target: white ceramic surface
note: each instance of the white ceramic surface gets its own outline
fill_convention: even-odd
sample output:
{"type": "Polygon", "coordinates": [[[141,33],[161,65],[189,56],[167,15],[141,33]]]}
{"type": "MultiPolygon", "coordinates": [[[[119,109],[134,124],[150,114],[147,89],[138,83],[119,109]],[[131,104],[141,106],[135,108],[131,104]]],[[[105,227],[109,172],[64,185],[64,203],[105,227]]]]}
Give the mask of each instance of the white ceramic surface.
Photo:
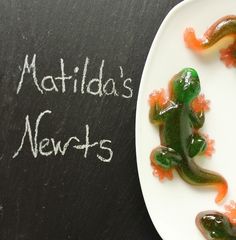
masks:
{"type": "Polygon", "coordinates": [[[166,88],[171,77],[185,67],[192,67],[197,70],[201,81],[202,91],[207,98],[211,100],[211,111],[206,114],[206,120],[203,132],[208,133],[211,138],[215,139],[215,145],[216,151],[211,159],[197,159],[197,163],[203,167],[209,169],[219,172],[226,178],[229,184],[229,192],[225,201],[226,202],[232,199],[236,200],[236,156],[235,152],[236,146],[236,69],[227,69],[219,59],[217,52],[208,56],[197,56],[185,47],[183,40],[183,33],[185,28],[191,26],[196,30],[198,36],[202,36],[206,29],[216,20],[225,15],[236,14],[236,0],[186,0],[175,7],[168,15],[163,22],[155,38],[149,53],[144,69],[139,92],[136,116],[136,148],[138,169],[141,187],[147,208],[151,218],[158,232],[164,240],[204,240],[195,225],[195,217],[200,211],[214,209],[222,211],[223,205],[217,206],[214,201],[216,194],[214,190],[198,188],[193,187],[187,184],[175,173],[173,181],[168,181],[160,182],[157,178],[153,177],[149,159],[150,153],[152,149],[160,144],[158,131],[150,124],[148,117],[149,108],[148,103],[149,94],[155,89],[166,88]]]}

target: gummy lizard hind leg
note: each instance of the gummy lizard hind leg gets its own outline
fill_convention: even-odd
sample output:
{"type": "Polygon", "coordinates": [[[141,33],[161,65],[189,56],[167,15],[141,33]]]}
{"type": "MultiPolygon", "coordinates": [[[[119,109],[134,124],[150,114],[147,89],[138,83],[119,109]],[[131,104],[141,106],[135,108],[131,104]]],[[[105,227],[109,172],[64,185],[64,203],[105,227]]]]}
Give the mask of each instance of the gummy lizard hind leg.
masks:
{"type": "Polygon", "coordinates": [[[234,43],[230,45],[225,49],[221,49],[220,52],[220,60],[223,61],[227,68],[228,67],[236,67],[236,41],[234,41],[234,43]]]}
{"type": "Polygon", "coordinates": [[[203,136],[198,133],[196,133],[191,136],[190,136],[188,144],[189,156],[192,157],[202,154],[203,154],[208,157],[211,157],[214,151],[214,140],[210,139],[209,138],[207,135],[203,135],[203,136]]]}
{"type": "Polygon", "coordinates": [[[188,146],[189,155],[191,158],[197,155],[202,153],[206,150],[207,146],[207,143],[204,137],[197,133],[196,133],[192,135],[191,135],[189,139],[188,146]]]}
{"type": "Polygon", "coordinates": [[[152,167],[153,167],[154,171],[154,175],[158,176],[160,180],[164,179],[165,177],[169,179],[170,181],[173,177],[173,175],[172,170],[182,161],[182,157],[174,150],[170,148],[163,146],[159,146],[152,151],[150,158],[152,167]]]}

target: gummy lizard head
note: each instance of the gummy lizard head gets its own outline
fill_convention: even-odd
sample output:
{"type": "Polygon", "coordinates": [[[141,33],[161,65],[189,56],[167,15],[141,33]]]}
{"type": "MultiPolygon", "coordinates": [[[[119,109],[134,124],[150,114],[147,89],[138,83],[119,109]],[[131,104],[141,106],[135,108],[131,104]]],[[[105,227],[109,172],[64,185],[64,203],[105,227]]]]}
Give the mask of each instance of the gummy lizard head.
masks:
{"type": "Polygon", "coordinates": [[[227,217],[221,213],[220,212],[212,211],[206,211],[198,214],[196,218],[196,223],[199,229],[204,236],[207,240],[225,240],[229,239],[229,233],[232,226],[227,217]]]}
{"type": "Polygon", "coordinates": [[[174,99],[179,102],[182,103],[190,104],[191,101],[199,95],[200,91],[200,81],[197,73],[194,69],[190,68],[184,68],[183,70],[176,75],[175,76],[172,83],[172,94],[174,99]]]}

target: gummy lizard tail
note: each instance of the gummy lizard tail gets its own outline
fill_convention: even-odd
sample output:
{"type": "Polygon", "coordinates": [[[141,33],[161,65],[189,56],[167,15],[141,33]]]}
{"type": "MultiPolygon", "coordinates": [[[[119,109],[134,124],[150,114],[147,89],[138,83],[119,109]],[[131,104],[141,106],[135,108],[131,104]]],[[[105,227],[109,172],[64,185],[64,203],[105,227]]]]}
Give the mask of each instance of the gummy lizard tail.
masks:
{"type": "Polygon", "coordinates": [[[227,193],[228,189],[228,185],[227,182],[222,176],[215,172],[206,170],[196,165],[196,164],[192,159],[188,160],[188,163],[182,164],[179,168],[178,166],[177,170],[179,174],[182,178],[184,180],[191,185],[200,186],[212,187],[216,189],[218,193],[215,199],[216,204],[217,203],[221,202],[227,193]]]}
{"type": "Polygon", "coordinates": [[[185,32],[184,33],[184,40],[187,47],[197,52],[211,47],[221,40],[222,39],[227,36],[231,36],[235,38],[236,38],[236,16],[234,15],[229,15],[219,19],[205,32],[203,37],[201,38],[197,38],[195,34],[195,32],[193,28],[186,28],[185,32]]]}
{"type": "Polygon", "coordinates": [[[198,52],[199,51],[203,50],[204,48],[204,41],[202,39],[198,39],[196,36],[195,32],[193,28],[186,28],[185,32],[184,33],[184,39],[186,46],[194,51],[198,52]]]}

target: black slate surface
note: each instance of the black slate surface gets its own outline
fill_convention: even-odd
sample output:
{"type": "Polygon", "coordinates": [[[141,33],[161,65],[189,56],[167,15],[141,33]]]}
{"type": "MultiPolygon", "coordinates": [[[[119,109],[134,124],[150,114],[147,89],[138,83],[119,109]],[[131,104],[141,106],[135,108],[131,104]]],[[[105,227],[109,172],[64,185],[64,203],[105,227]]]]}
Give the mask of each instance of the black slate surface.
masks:
{"type": "MultiPolygon", "coordinates": [[[[136,165],[135,146],[135,114],[139,83],[148,52],[154,37],[162,21],[170,9],[181,0],[30,0],[0,0],[0,9],[0,122],[0,240],[7,240],[124,240],[128,239],[143,240],[161,239],[153,226],[146,209],[141,192],[136,165]],[[98,78],[101,65],[103,65],[102,81],[103,86],[110,78],[114,79],[117,96],[102,94],[103,96],[88,94],[86,86],[94,78],[98,78]],[[45,156],[39,152],[40,142],[43,138],[53,139],[64,144],[71,136],[77,136],[81,144],[79,150],[72,147],[79,143],[74,138],[63,156],[59,153],[55,155],[52,151],[52,143],[40,150],[50,156],[45,156]],[[65,89],[63,90],[61,80],[60,59],[64,60],[65,74],[73,78],[65,80],[65,89]],[[35,69],[26,69],[21,85],[19,86],[26,57],[28,56],[29,68],[35,55],[35,69]],[[34,141],[36,120],[45,110],[51,110],[42,117],[38,130],[37,148],[34,141]],[[91,144],[97,142],[97,146],[89,147],[86,154],[84,147],[86,140],[86,125],[89,130],[88,137],[91,144]],[[86,58],[89,62],[83,91],[81,88],[86,58]],[[51,88],[55,82],[54,91],[42,91],[42,79],[46,76],[44,88],[51,88]],[[30,124],[34,154],[31,148],[29,137],[29,125],[26,116],[30,124]],[[114,152],[110,162],[101,161],[98,156],[108,159],[111,155],[109,149],[114,152]],[[74,92],[75,78],[77,78],[77,93],[74,92]],[[77,65],[79,67],[77,75],[73,73],[77,65]],[[33,80],[33,70],[37,75],[37,80],[33,80]],[[110,140],[105,142],[103,147],[100,146],[102,140],[110,140]],[[20,145],[23,140],[22,149],[20,145]]],[[[112,91],[108,84],[104,91],[112,91]]],[[[89,90],[97,90],[95,86],[89,90]]]]}

